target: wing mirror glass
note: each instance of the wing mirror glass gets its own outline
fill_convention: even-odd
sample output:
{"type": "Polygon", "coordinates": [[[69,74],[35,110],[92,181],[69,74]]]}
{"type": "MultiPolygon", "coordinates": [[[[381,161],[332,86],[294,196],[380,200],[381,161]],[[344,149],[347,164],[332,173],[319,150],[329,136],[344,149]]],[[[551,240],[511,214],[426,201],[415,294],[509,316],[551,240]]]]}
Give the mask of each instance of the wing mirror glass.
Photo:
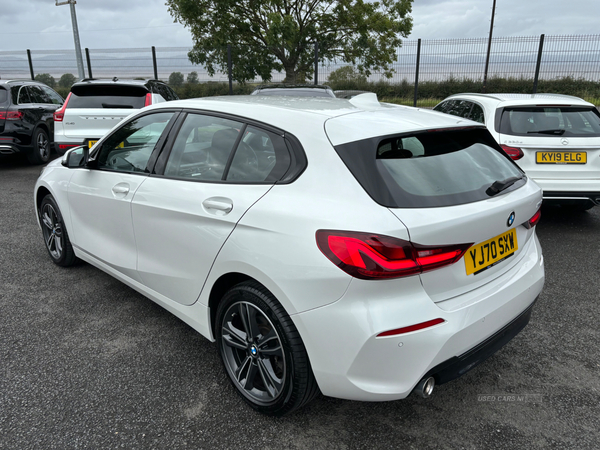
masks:
{"type": "Polygon", "coordinates": [[[68,168],[74,168],[85,167],[88,161],[89,157],[89,150],[86,145],[74,148],[67,151],[63,157],[62,162],[61,160],[62,165],[68,168]]]}

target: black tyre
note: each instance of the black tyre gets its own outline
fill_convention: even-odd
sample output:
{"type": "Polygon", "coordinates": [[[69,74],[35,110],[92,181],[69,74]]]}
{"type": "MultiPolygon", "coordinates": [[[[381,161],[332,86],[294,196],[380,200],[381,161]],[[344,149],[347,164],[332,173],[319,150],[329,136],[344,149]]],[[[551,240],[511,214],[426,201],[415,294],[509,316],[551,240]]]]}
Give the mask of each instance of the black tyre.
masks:
{"type": "Polygon", "coordinates": [[[42,200],[39,211],[39,215],[42,228],[42,232],[45,244],[52,261],[57,265],[65,267],[73,265],[78,261],[75,255],[66,230],[61,213],[52,195],[46,195],[42,200]]]}
{"type": "Polygon", "coordinates": [[[226,371],[233,384],[242,397],[252,408],[267,415],[282,416],[306,404],[318,395],[319,390],[311,368],[306,350],[295,326],[287,313],[271,293],[257,282],[244,282],[235,286],[227,292],[218,306],[216,320],[216,333],[218,349],[226,371]]]}
{"type": "Polygon", "coordinates": [[[28,159],[31,164],[44,164],[48,162],[50,158],[51,148],[50,139],[49,141],[48,135],[43,129],[37,128],[34,132],[32,138],[33,151],[27,155],[28,159]]]}

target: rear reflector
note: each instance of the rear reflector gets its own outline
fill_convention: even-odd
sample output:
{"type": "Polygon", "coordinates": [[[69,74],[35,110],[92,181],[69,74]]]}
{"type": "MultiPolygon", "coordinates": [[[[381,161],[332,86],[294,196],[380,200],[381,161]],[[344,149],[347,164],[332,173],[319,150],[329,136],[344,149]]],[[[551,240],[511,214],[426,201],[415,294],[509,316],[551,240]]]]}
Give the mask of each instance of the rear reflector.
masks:
{"type": "Polygon", "coordinates": [[[317,245],[324,255],[342,270],[354,277],[367,280],[396,278],[414,275],[429,271],[453,264],[458,261],[472,244],[464,244],[444,246],[424,246],[388,236],[369,233],[333,230],[317,230],[316,235],[317,245]]]}
{"type": "Polygon", "coordinates": [[[434,326],[445,322],[445,320],[441,318],[430,320],[425,322],[396,329],[383,332],[377,335],[377,337],[386,337],[398,335],[420,330],[434,326]]]}
{"type": "Polygon", "coordinates": [[[524,155],[523,151],[519,148],[507,146],[505,145],[501,145],[501,148],[510,156],[512,160],[517,160],[521,159],[524,155]]]}
{"type": "Polygon", "coordinates": [[[64,150],[80,146],[82,144],[60,144],[58,145],[59,149],[64,150]]]}
{"type": "Polygon", "coordinates": [[[523,224],[527,229],[531,229],[532,228],[538,224],[541,218],[541,209],[539,209],[531,218],[531,219],[523,224]]]}
{"type": "Polygon", "coordinates": [[[64,118],[65,108],[66,110],[67,105],[72,94],[70,91],[62,107],[54,112],[53,114],[53,118],[55,122],[62,122],[64,118]]]}

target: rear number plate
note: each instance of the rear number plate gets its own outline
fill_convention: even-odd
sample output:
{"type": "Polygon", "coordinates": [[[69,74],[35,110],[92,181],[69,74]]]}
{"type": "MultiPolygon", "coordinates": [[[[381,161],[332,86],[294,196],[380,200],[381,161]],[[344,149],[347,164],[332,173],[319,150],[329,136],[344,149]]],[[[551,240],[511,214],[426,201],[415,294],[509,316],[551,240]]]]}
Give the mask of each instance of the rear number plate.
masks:
{"type": "Polygon", "coordinates": [[[91,148],[95,143],[96,145],[97,140],[89,140],[88,143],[88,148],[91,148]]]}
{"type": "Polygon", "coordinates": [[[481,271],[508,257],[513,255],[518,248],[517,236],[514,228],[502,234],[484,242],[470,247],[464,257],[467,275],[473,274],[481,271]]]}
{"type": "Polygon", "coordinates": [[[587,152],[536,152],[536,164],[586,164],[587,160],[587,152]]]}

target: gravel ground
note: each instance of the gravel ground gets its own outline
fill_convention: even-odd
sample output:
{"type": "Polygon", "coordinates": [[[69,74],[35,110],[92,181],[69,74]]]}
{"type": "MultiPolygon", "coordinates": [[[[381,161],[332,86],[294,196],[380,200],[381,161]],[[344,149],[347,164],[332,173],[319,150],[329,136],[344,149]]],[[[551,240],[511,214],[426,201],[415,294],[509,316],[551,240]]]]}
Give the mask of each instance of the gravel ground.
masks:
{"type": "Polygon", "coordinates": [[[277,419],[260,416],[248,408],[233,390],[221,366],[215,346],[166,311],[109,276],[85,263],[66,270],[52,264],[45,250],[33,213],[32,189],[41,168],[29,166],[24,158],[0,158],[0,407],[0,449],[208,448],[291,449],[316,448],[463,448],[467,449],[494,448],[597,448],[600,437],[600,333],[597,321],[600,317],[600,208],[580,214],[544,207],[538,230],[546,261],[546,284],[528,327],[492,358],[461,378],[437,388],[428,401],[414,396],[399,402],[361,403],[322,397],[287,418],[277,419]]]}

